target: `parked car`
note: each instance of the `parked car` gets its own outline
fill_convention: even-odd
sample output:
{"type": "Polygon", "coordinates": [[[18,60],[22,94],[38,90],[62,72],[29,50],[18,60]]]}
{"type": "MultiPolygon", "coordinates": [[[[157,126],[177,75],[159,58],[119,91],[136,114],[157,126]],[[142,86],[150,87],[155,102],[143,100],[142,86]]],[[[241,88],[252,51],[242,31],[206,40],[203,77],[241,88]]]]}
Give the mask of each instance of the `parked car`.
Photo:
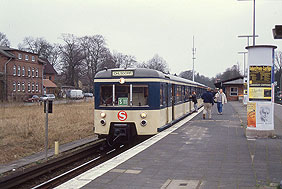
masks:
{"type": "Polygon", "coordinates": [[[39,102],[40,99],[39,96],[35,95],[30,95],[29,98],[28,98],[25,100],[23,101],[28,102],[39,102]]]}
{"type": "Polygon", "coordinates": [[[282,101],[282,91],[281,91],[279,93],[278,91],[276,98],[277,96],[277,100],[282,101]]]}
{"type": "Polygon", "coordinates": [[[82,90],[71,90],[69,96],[71,99],[80,99],[84,98],[84,96],[82,90]]]}
{"type": "Polygon", "coordinates": [[[93,97],[93,93],[84,93],[84,97],[93,97]]]}
{"type": "Polygon", "coordinates": [[[53,94],[47,94],[43,95],[41,98],[40,96],[40,101],[44,101],[48,99],[49,100],[55,100],[55,95],[53,94]]]}

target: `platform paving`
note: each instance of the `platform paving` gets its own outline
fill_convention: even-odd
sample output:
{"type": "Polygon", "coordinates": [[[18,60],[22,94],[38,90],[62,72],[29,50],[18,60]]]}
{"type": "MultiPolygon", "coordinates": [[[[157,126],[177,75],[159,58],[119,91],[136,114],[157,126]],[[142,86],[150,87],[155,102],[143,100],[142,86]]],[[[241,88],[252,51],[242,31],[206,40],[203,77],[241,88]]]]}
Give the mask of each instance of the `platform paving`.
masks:
{"type": "MultiPolygon", "coordinates": [[[[145,150],[84,186],[83,189],[97,188],[101,189],[105,188],[109,189],[113,188],[132,189],[147,189],[168,188],[166,189],[189,188],[209,189],[218,188],[241,188],[245,189],[256,188],[277,188],[278,183],[282,180],[282,141],[281,137],[274,139],[267,139],[247,140],[244,133],[244,128],[246,121],[245,112],[247,108],[238,102],[231,102],[224,106],[223,115],[217,115],[215,105],[213,108],[212,119],[208,120],[202,120],[202,113],[201,113],[185,124],[145,150]]],[[[277,136],[282,136],[280,132],[282,129],[282,125],[275,125],[275,127],[279,127],[277,136]]]]}

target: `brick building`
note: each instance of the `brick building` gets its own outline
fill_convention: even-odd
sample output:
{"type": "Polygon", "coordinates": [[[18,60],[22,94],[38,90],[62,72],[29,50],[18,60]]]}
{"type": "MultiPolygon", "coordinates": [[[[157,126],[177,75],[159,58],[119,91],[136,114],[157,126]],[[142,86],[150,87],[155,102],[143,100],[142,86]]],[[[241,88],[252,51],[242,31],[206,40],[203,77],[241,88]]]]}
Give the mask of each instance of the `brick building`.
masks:
{"type": "Polygon", "coordinates": [[[32,95],[42,95],[43,71],[43,67],[44,61],[40,60],[37,54],[32,53],[6,47],[0,46],[0,91],[1,89],[0,96],[0,101],[8,100],[9,101],[21,101],[27,98],[32,95]]]}
{"type": "Polygon", "coordinates": [[[56,70],[54,68],[49,62],[48,60],[43,60],[47,63],[44,65],[43,78],[43,87],[46,94],[53,94],[57,95],[58,88],[56,84],[53,82],[55,82],[55,78],[57,74],[56,70]]]}
{"type": "Polygon", "coordinates": [[[228,101],[237,101],[239,100],[239,96],[243,96],[244,94],[244,77],[242,76],[234,78],[228,80],[222,81],[215,83],[215,86],[218,88],[222,88],[224,92],[226,95],[228,101]]]}

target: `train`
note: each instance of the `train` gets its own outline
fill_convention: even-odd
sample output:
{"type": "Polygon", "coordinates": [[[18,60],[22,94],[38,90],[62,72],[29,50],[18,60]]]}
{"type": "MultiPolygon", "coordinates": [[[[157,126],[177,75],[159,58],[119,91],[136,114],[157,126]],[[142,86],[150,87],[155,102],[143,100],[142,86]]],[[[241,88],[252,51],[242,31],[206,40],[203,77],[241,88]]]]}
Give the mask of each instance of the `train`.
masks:
{"type": "Polygon", "coordinates": [[[106,138],[109,144],[128,142],[133,140],[139,136],[151,136],[156,134],[167,128],[177,121],[183,118],[194,111],[193,104],[190,97],[193,90],[198,96],[198,106],[202,106],[203,102],[200,96],[208,87],[202,84],[173,75],[165,74],[157,70],[142,68],[129,68],[125,69],[119,68],[117,69],[106,69],[97,73],[94,79],[94,132],[101,138],[106,138]]]}

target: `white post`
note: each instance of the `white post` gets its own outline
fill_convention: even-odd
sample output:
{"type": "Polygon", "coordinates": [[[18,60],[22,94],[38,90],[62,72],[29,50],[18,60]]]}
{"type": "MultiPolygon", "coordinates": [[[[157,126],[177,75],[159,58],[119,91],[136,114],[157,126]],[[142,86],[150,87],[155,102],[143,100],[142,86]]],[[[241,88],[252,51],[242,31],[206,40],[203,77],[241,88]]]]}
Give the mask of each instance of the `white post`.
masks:
{"type": "Polygon", "coordinates": [[[48,154],[48,108],[49,102],[50,101],[46,100],[46,105],[45,103],[46,108],[45,106],[46,110],[45,108],[46,112],[45,125],[45,159],[47,162],[48,154]]]}

